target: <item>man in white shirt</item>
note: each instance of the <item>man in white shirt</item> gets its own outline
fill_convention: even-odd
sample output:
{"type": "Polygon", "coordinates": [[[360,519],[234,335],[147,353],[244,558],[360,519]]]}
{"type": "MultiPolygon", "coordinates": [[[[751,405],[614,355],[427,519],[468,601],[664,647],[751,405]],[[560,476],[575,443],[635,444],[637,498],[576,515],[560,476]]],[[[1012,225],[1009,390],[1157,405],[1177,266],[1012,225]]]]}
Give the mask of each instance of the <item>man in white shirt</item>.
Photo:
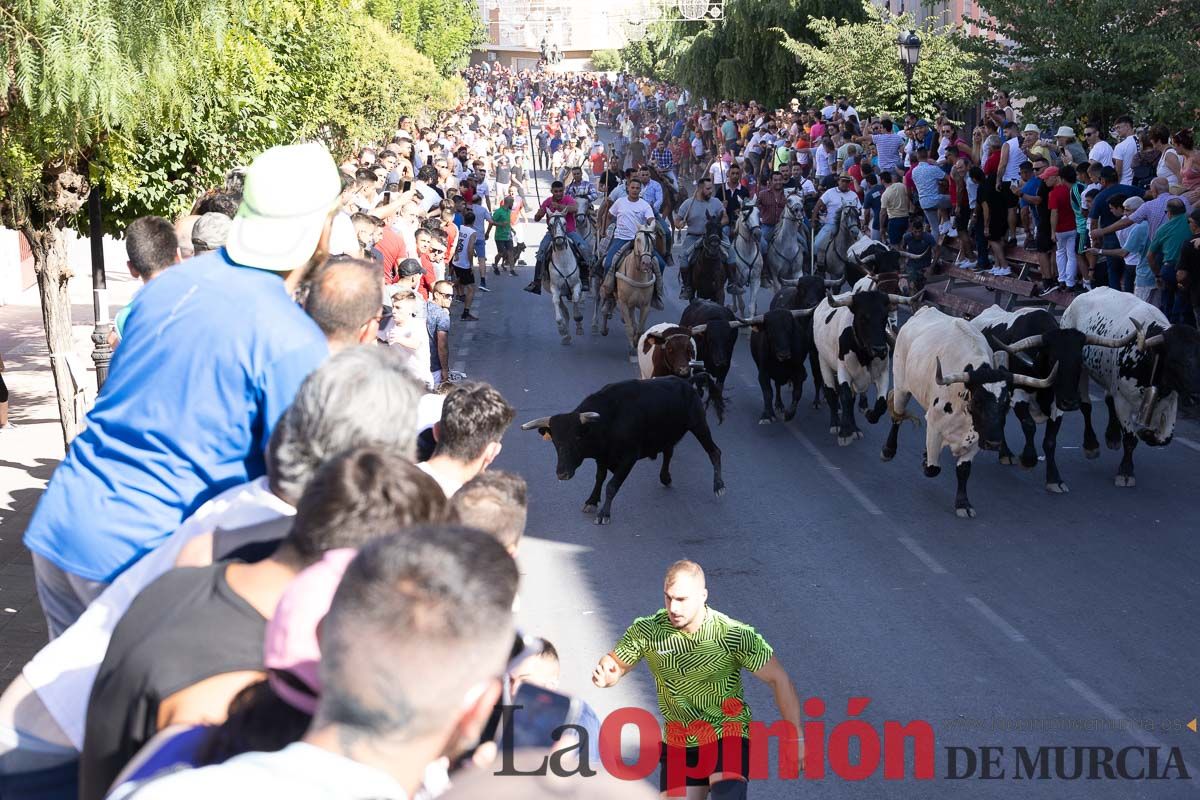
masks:
{"type": "Polygon", "coordinates": [[[1138,140],[1134,133],[1132,118],[1126,114],[1117,119],[1115,128],[1120,140],[1113,150],[1112,155],[1112,165],[1117,170],[1120,184],[1133,185],[1133,161],[1138,152],[1138,140]]]}
{"type": "Polygon", "coordinates": [[[1088,124],[1085,128],[1084,133],[1085,141],[1089,148],[1088,161],[1093,162],[1098,162],[1103,166],[1114,166],[1113,159],[1114,151],[1112,147],[1103,137],[1098,124],[1088,124]]]}
{"type": "MultiPolygon", "coordinates": [[[[605,277],[603,287],[606,296],[611,296],[615,288],[614,257],[623,246],[631,244],[641,226],[656,222],[654,208],[641,196],[642,180],[635,175],[627,179],[623,186],[614,190],[607,212],[615,224],[613,237],[604,258],[605,277]]],[[[661,294],[662,274],[667,266],[661,255],[654,249],[656,277],[653,305],[658,311],[663,309],[661,294]]]]}
{"type": "Polygon", "coordinates": [[[814,242],[814,252],[819,252],[836,230],[838,212],[841,208],[849,206],[858,209],[861,213],[862,205],[857,194],[853,189],[853,177],[844,173],[838,177],[837,186],[826,190],[818,200],[813,212],[814,224],[823,211],[825,215],[825,221],[816,235],[814,242]]]}
{"type": "Polygon", "coordinates": [[[831,120],[838,109],[837,105],[834,102],[834,97],[831,95],[826,95],[824,99],[825,105],[821,110],[821,115],[823,119],[827,121],[831,120]]]}
{"type": "Polygon", "coordinates": [[[347,568],[321,627],[320,690],[312,725],[300,741],[274,753],[247,753],[216,766],[177,772],[143,786],[135,793],[138,800],[187,800],[216,797],[231,800],[285,797],[290,800],[345,799],[406,800],[418,790],[432,761],[457,757],[465,746],[477,740],[501,694],[500,677],[516,634],[512,610],[518,579],[517,565],[494,536],[465,526],[420,526],[375,540],[362,549],[347,568]],[[435,587],[427,591],[411,592],[410,586],[435,587]]]}

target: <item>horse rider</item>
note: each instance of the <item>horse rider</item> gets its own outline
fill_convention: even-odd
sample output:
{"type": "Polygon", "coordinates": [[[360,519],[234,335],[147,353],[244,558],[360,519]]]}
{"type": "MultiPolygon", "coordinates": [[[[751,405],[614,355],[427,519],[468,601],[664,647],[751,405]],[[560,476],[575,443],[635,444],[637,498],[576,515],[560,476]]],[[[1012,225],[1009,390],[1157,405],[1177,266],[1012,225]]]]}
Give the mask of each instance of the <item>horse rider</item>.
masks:
{"type": "Polygon", "coordinates": [[[687,228],[681,249],[680,270],[682,286],[680,299],[690,300],[693,293],[691,275],[691,256],[696,246],[703,239],[710,216],[721,220],[723,233],[721,242],[724,265],[732,266],[731,248],[727,236],[724,232],[728,230],[729,220],[723,203],[713,196],[714,187],[711,177],[704,176],[698,180],[695,194],[685,200],[674,213],[676,228],[687,228]]]}
{"type": "Polygon", "coordinates": [[[819,253],[836,231],[840,209],[847,206],[855,208],[861,213],[862,204],[853,188],[853,177],[846,173],[841,173],[838,177],[836,186],[825,191],[818,200],[813,212],[812,221],[814,228],[823,211],[826,220],[816,234],[814,241],[814,253],[819,253]]]}
{"type": "Polygon", "coordinates": [[[582,166],[576,165],[571,168],[569,180],[566,186],[566,193],[576,199],[586,198],[589,202],[593,202],[599,197],[599,193],[594,185],[585,178],[582,166]]]}
{"type": "MultiPolygon", "coordinates": [[[[743,169],[738,161],[731,164],[726,172],[726,182],[714,188],[714,196],[724,204],[727,218],[732,226],[743,203],[751,198],[751,193],[746,187],[742,186],[743,169]]],[[[732,238],[733,232],[727,227],[725,231],[726,238],[732,238]]]]}
{"type": "Polygon", "coordinates": [[[651,154],[651,157],[657,167],[660,174],[669,178],[673,184],[678,182],[677,176],[675,171],[676,165],[673,155],[668,145],[667,137],[664,135],[657,141],[654,149],[651,154]]]}
{"type": "Polygon", "coordinates": [[[760,224],[759,243],[765,258],[775,228],[779,223],[786,206],[786,197],[783,187],[786,180],[780,171],[776,170],[771,173],[768,185],[760,189],[756,196],[759,212],[760,224]]]}
{"type": "MultiPolygon", "coordinates": [[[[615,220],[614,234],[604,258],[605,275],[603,285],[604,297],[611,297],[615,289],[614,257],[621,248],[632,243],[640,226],[657,220],[654,209],[641,195],[642,181],[635,173],[627,179],[623,186],[614,191],[614,195],[623,189],[624,193],[611,199],[607,213],[615,220]]],[[[657,249],[653,249],[655,260],[655,281],[652,305],[656,310],[662,310],[662,275],[666,265],[657,249]]]]}
{"type": "MultiPolygon", "coordinates": [[[[662,185],[656,180],[651,177],[650,169],[647,164],[643,163],[637,167],[635,174],[641,187],[640,195],[651,207],[655,215],[655,220],[669,246],[671,239],[671,232],[665,220],[663,220],[660,214],[664,200],[664,191],[662,185]]],[[[611,193],[609,198],[610,204],[627,193],[626,187],[623,183],[611,193]]]]}
{"type": "MultiPolygon", "coordinates": [[[[551,196],[544,201],[534,216],[534,222],[540,221],[549,213],[563,212],[565,216],[566,235],[574,247],[576,260],[586,268],[591,266],[585,252],[586,244],[576,230],[576,219],[577,204],[574,197],[566,195],[564,184],[556,180],[551,185],[551,196]]],[[[542,278],[546,268],[546,261],[551,241],[551,233],[547,225],[547,230],[539,246],[535,263],[535,273],[533,281],[524,289],[534,294],[540,294],[542,278]]]]}

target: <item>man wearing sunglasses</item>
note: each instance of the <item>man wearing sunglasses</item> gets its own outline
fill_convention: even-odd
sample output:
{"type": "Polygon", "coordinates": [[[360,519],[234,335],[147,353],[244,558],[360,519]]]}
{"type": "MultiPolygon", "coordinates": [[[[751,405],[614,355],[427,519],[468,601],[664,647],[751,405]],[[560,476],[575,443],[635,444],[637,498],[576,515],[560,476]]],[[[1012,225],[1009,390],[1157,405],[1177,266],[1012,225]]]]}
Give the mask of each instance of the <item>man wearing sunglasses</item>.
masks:
{"type": "Polygon", "coordinates": [[[451,321],[449,310],[453,296],[453,288],[451,282],[439,279],[434,285],[426,309],[426,322],[430,346],[430,366],[433,384],[437,387],[449,373],[449,347],[448,343],[451,321]]]}

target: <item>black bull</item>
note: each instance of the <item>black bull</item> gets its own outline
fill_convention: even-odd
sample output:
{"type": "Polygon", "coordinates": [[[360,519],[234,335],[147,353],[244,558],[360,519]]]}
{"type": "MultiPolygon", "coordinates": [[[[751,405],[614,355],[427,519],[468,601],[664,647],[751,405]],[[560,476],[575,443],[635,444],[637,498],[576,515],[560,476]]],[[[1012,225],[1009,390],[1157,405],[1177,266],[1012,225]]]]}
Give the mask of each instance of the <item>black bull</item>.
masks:
{"type": "Polygon", "coordinates": [[[556,474],[559,480],[570,480],[585,459],[595,459],[597,470],[594,486],[583,507],[585,513],[596,512],[596,525],[610,522],[612,501],[637,461],[664,454],[659,479],[664,486],[671,486],[670,463],[674,448],[687,432],[691,432],[707,453],[714,468],[713,491],[719,498],[726,490],[721,473],[721,452],[712,439],[701,398],[689,380],[674,376],[632,380],[610,384],[585,398],[573,411],[533,420],[522,425],[523,430],[536,430],[555,445],[557,456],[556,474]],[[601,488],[610,470],[613,474],[605,490],[604,503],[598,510],[601,488]]]}

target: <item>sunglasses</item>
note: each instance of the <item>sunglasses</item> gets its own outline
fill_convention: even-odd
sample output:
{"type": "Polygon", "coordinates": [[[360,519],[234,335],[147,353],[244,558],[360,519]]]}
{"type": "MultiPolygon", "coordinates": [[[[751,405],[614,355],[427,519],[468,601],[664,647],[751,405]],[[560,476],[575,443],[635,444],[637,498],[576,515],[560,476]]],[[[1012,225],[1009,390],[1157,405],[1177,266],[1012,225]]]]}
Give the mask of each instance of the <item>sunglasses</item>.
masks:
{"type": "Polygon", "coordinates": [[[453,293],[447,292],[435,291],[434,294],[439,297],[449,298],[453,297],[453,293]]]}

